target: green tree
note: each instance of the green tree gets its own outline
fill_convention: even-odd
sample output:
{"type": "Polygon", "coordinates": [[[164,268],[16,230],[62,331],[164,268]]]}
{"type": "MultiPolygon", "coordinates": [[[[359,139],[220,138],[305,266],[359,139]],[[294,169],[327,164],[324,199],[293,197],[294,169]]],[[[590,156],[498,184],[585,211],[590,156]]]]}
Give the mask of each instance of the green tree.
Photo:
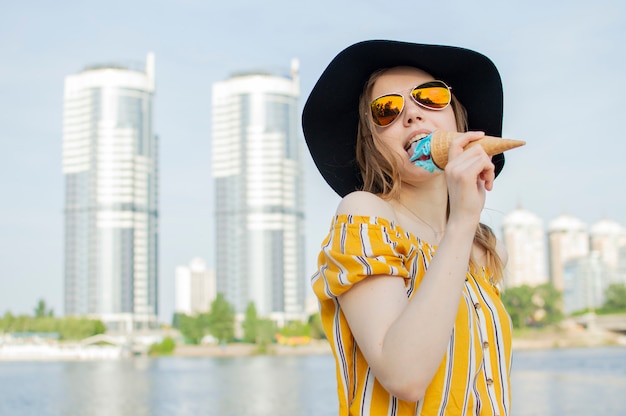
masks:
{"type": "Polygon", "coordinates": [[[512,320],[513,326],[516,328],[524,328],[531,322],[531,318],[535,310],[535,306],[533,303],[533,289],[527,285],[519,286],[508,288],[502,292],[502,300],[512,320]]]}
{"type": "Polygon", "coordinates": [[[281,328],[280,333],[286,337],[295,336],[310,336],[310,327],[308,324],[301,321],[290,321],[285,325],[281,328]]]}
{"type": "Polygon", "coordinates": [[[199,314],[195,316],[190,316],[181,313],[177,315],[176,323],[177,327],[188,343],[195,344],[199,344],[204,336],[209,332],[208,318],[208,314],[199,314]]]}
{"type": "Polygon", "coordinates": [[[601,311],[605,313],[626,312],[626,284],[612,284],[607,287],[605,294],[605,302],[601,310],[601,311]]]}
{"type": "Polygon", "coordinates": [[[309,316],[308,322],[310,327],[310,336],[314,339],[326,339],[326,337],[321,320],[320,312],[317,312],[309,316]]]}
{"type": "Polygon", "coordinates": [[[78,340],[101,334],[106,332],[106,328],[102,321],[98,320],[81,317],[74,317],[70,316],[63,319],[57,320],[57,332],[60,332],[61,339],[68,340],[78,340]]]}
{"type": "Polygon", "coordinates": [[[551,283],[546,283],[536,287],[533,297],[533,304],[537,307],[533,315],[535,324],[540,325],[548,325],[560,322],[563,318],[561,303],[562,297],[561,292],[556,289],[551,283]]]}
{"type": "Polygon", "coordinates": [[[514,328],[523,328],[530,325],[535,326],[542,326],[557,323],[562,320],[561,303],[561,294],[550,282],[536,287],[532,287],[525,285],[509,288],[502,292],[502,300],[511,317],[514,328]]]}
{"type": "Polygon", "coordinates": [[[5,332],[12,332],[13,326],[16,318],[15,317],[10,311],[6,311],[5,314],[0,321],[0,330],[4,331],[5,332]]]}
{"type": "Polygon", "coordinates": [[[148,354],[152,356],[167,355],[171,355],[174,350],[176,345],[174,339],[170,337],[166,337],[159,343],[153,343],[149,349],[148,354]]]}
{"type": "Polygon", "coordinates": [[[34,317],[36,318],[53,317],[54,314],[52,309],[47,309],[47,307],[46,303],[44,299],[40,299],[37,304],[36,308],[34,310],[34,317]]]}
{"type": "Polygon", "coordinates": [[[274,342],[277,331],[277,327],[275,322],[269,319],[263,318],[258,320],[258,323],[256,343],[261,346],[261,350],[265,349],[268,345],[274,342]]]}
{"type": "Polygon", "coordinates": [[[220,343],[229,342],[234,339],[235,313],[234,308],[226,299],[222,293],[219,293],[211,305],[211,311],[208,316],[210,333],[217,338],[220,343]]]}
{"type": "Polygon", "coordinates": [[[253,343],[257,342],[258,329],[259,325],[259,319],[257,315],[257,311],[254,302],[250,301],[246,309],[245,318],[242,324],[243,334],[243,340],[246,342],[253,343]]]}

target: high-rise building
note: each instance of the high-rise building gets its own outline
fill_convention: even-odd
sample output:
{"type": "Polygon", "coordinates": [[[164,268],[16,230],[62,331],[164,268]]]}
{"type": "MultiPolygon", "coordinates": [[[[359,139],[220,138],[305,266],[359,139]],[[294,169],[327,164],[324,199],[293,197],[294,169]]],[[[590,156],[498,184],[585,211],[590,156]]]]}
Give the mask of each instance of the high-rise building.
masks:
{"type": "Polygon", "coordinates": [[[261,73],[239,74],[213,85],[212,98],[212,166],[215,185],[216,257],[216,272],[217,288],[235,308],[237,313],[244,313],[249,302],[254,302],[258,314],[282,323],[295,319],[302,319],[305,305],[304,243],[303,164],[301,147],[298,104],[299,92],[298,63],[293,60],[290,75],[281,76],[261,73]]]}
{"type": "Polygon", "coordinates": [[[605,300],[605,291],[608,285],[608,268],[605,262],[601,260],[600,253],[594,251],[583,257],[576,257],[566,262],[563,266],[563,313],[568,314],[585,310],[591,310],[601,307],[605,300]]]}
{"type": "Polygon", "coordinates": [[[183,313],[187,315],[195,315],[199,313],[209,312],[211,304],[216,296],[216,291],[215,274],[212,270],[208,270],[203,259],[196,257],[191,260],[188,266],[177,266],[175,274],[175,311],[179,313],[183,313]]]}
{"type": "Polygon", "coordinates": [[[550,259],[550,277],[555,289],[564,290],[564,281],[563,270],[566,263],[577,258],[586,257],[589,253],[589,237],[586,224],[577,218],[564,213],[550,222],[548,228],[550,259]]]}
{"type": "Polygon", "coordinates": [[[590,229],[590,240],[591,250],[599,253],[600,258],[607,266],[611,271],[616,271],[620,260],[620,250],[626,246],[626,231],[621,225],[616,222],[607,219],[603,219],[592,225],[590,229]]]}
{"type": "Polygon", "coordinates": [[[508,262],[505,269],[505,278],[504,283],[505,287],[510,287],[524,285],[536,286],[548,282],[545,253],[546,253],[545,234],[542,220],[537,216],[529,211],[519,207],[504,218],[502,228],[503,238],[508,254],[508,262]]]}
{"type": "Polygon", "coordinates": [[[158,208],[158,142],[153,130],[152,113],[155,77],[154,55],[149,53],[144,68],[132,68],[116,65],[92,66],[65,78],[63,128],[63,171],[65,182],[65,315],[86,315],[102,319],[109,329],[124,331],[153,327],[157,320],[158,208]]]}

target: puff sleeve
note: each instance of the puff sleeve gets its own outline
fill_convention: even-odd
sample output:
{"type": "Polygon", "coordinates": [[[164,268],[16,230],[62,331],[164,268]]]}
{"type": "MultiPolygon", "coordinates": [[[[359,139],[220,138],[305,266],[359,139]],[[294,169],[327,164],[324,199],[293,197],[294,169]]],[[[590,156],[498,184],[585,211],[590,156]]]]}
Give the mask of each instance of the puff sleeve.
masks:
{"type": "Polygon", "coordinates": [[[338,215],[333,220],[330,231],[323,243],[318,259],[318,269],[312,279],[313,289],[318,299],[323,300],[335,298],[346,292],[355,284],[372,275],[385,275],[401,277],[407,280],[410,276],[409,262],[415,249],[407,235],[391,222],[381,218],[343,215],[338,215]]]}

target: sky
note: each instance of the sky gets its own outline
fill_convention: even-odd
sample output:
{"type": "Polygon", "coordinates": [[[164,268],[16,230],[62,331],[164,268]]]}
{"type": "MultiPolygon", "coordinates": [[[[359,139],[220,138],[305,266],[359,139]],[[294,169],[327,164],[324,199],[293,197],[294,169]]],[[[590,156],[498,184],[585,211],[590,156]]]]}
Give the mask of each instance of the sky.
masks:
{"type": "MultiPolygon", "coordinates": [[[[606,218],[626,226],[625,162],[626,72],[626,3],[621,0],[524,1],[476,0],[383,2],[370,0],[262,1],[139,0],[85,1],[1,1],[0,30],[0,313],[31,314],[40,298],[59,315],[63,313],[64,185],[61,169],[63,78],[96,63],[144,63],[148,52],[156,54],[156,91],[154,101],[154,128],[160,139],[160,208],[159,321],[170,322],[174,306],[174,274],[176,266],[187,264],[195,256],[203,257],[211,269],[219,261],[214,254],[214,211],[211,169],[211,85],[241,71],[287,72],[292,58],[300,59],[300,111],[319,75],[334,56],[348,45],[367,39],[386,39],[459,46],[476,50],[492,58],[503,78],[505,104],[503,137],[525,140],[527,145],[506,154],[507,162],[487,199],[483,219],[499,236],[502,220],[518,206],[535,213],[547,225],[564,212],[590,225],[606,218]]],[[[314,271],[318,248],[327,231],[339,199],[324,182],[306,152],[306,277],[314,271]]]]}

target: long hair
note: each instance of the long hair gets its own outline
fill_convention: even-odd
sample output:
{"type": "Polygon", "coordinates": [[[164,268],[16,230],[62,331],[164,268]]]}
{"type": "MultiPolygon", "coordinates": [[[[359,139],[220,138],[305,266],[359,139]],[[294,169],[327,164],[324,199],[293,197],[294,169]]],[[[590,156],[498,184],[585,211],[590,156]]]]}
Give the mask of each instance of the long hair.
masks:
{"type": "MultiPolygon", "coordinates": [[[[363,181],[362,190],[376,194],[385,199],[392,199],[400,195],[401,180],[398,167],[401,162],[396,154],[377,135],[373,134],[373,128],[371,120],[368,115],[370,111],[370,99],[373,87],[376,81],[387,69],[383,69],[373,73],[366,84],[359,100],[359,121],[357,134],[356,157],[363,181]]],[[[496,238],[491,228],[479,222],[474,238],[474,243],[486,251],[486,265],[493,275],[494,284],[503,277],[503,264],[496,250],[496,238]]],[[[468,130],[468,123],[467,112],[463,105],[452,95],[451,105],[455,116],[457,131],[464,132],[468,130]]],[[[470,258],[470,268],[475,270],[477,266],[475,259],[470,258]]],[[[449,215],[449,202],[446,215],[449,215]]]]}

